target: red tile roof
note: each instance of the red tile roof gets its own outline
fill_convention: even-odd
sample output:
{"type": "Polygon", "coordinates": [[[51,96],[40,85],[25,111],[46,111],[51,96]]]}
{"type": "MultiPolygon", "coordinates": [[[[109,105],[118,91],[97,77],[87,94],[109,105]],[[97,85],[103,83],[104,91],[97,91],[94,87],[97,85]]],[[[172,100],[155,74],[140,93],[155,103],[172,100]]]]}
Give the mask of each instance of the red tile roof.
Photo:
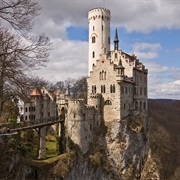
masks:
{"type": "Polygon", "coordinates": [[[41,91],[37,88],[35,88],[30,95],[31,96],[41,96],[41,91]]]}

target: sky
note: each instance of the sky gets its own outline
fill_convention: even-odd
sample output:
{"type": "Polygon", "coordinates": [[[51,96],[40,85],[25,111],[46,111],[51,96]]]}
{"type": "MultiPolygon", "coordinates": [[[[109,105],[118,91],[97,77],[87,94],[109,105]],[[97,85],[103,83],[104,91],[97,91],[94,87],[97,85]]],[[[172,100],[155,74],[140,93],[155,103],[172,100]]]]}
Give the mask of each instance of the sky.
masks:
{"type": "Polygon", "coordinates": [[[111,12],[111,41],[112,47],[116,26],[118,30],[119,41],[119,49],[130,54],[134,52],[139,60],[148,68],[148,94],[149,98],[180,99],[180,15],[180,0],[37,0],[42,8],[40,15],[35,19],[36,25],[33,31],[34,34],[38,34],[45,33],[50,39],[53,45],[50,57],[50,61],[42,68],[34,73],[52,82],[62,81],[68,78],[77,78],[88,75],[88,11],[93,8],[100,7],[108,8],[111,12]]]}

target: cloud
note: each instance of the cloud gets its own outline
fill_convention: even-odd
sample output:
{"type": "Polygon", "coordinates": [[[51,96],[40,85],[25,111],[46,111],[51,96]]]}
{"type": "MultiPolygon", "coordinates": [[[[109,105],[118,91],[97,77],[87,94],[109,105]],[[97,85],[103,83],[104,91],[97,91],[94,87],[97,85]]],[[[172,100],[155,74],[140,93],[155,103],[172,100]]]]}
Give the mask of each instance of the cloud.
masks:
{"type": "Polygon", "coordinates": [[[56,82],[58,81],[67,79],[69,77],[73,78],[77,78],[82,76],[86,76],[88,72],[88,44],[87,42],[75,41],[71,41],[59,39],[54,39],[53,42],[52,40],[54,49],[51,53],[50,59],[51,59],[47,66],[37,71],[34,71],[35,74],[40,76],[52,82],[56,82]]]}
{"type": "MultiPolygon", "coordinates": [[[[128,0],[124,1],[112,0],[105,0],[105,7],[111,10],[111,17],[112,15],[111,24],[114,26],[125,27],[128,32],[132,32],[133,31],[146,33],[155,30],[166,28],[170,29],[175,28],[180,28],[180,23],[179,19],[180,13],[179,8],[180,10],[180,4],[178,1],[156,0],[140,0],[142,1],[136,0],[128,0]]],[[[50,16],[53,22],[59,26],[65,22],[69,22],[70,25],[82,26],[86,27],[88,26],[87,17],[88,11],[93,8],[98,7],[103,7],[103,1],[99,0],[100,1],[86,0],[58,0],[60,1],[54,0],[49,1],[47,0],[38,1],[42,7],[41,16],[39,16],[38,24],[43,22],[45,25],[47,18],[48,20],[50,16]]]]}
{"type": "Polygon", "coordinates": [[[139,0],[131,1],[133,0],[128,0],[126,1],[119,1],[121,2],[113,1],[115,3],[110,5],[110,2],[109,4],[112,9],[114,9],[112,19],[113,19],[113,23],[118,24],[122,27],[125,27],[128,32],[132,32],[133,31],[147,33],[151,31],[160,29],[165,28],[171,29],[174,28],[180,28],[180,23],[178,20],[180,13],[178,9],[180,8],[180,3],[177,1],[155,0],[148,1],[146,0],[137,1],[139,0]],[[115,4],[116,3],[116,7],[118,7],[119,8],[114,8],[115,4]]]}
{"type": "Polygon", "coordinates": [[[178,73],[180,78],[180,68],[174,67],[163,66],[159,64],[150,62],[146,63],[146,65],[148,69],[149,74],[148,75],[148,83],[149,97],[152,98],[163,98],[176,99],[180,99],[180,90],[179,92],[180,86],[180,81],[178,77],[178,73]]]}
{"type": "Polygon", "coordinates": [[[132,46],[132,50],[134,51],[138,58],[143,59],[141,60],[149,59],[153,59],[159,57],[158,53],[157,52],[160,48],[161,50],[161,46],[160,43],[152,43],[154,44],[142,42],[140,43],[134,43],[132,46]]]}
{"type": "Polygon", "coordinates": [[[149,92],[149,96],[152,98],[163,98],[176,99],[180,99],[180,90],[179,92],[180,86],[180,80],[176,80],[176,81],[166,83],[162,83],[156,86],[153,87],[155,88],[151,88],[151,90],[149,92]]]}

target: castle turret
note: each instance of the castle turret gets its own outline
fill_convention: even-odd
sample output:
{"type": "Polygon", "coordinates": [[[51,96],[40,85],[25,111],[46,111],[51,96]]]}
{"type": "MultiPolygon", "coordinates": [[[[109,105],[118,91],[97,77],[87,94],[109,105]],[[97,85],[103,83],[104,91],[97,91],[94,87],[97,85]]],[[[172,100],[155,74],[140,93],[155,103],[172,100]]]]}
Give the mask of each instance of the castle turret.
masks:
{"type": "Polygon", "coordinates": [[[91,10],[90,10],[88,14],[89,30],[89,74],[92,69],[93,65],[96,65],[96,59],[97,61],[100,57],[101,52],[102,54],[102,49],[103,47],[106,54],[109,50],[110,52],[110,10],[109,10],[105,8],[96,8],[91,10]]]}
{"type": "Polygon", "coordinates": [[[119,41],[118,36],[117,27],[116,29],[114,41],[114,51],[119,49],[118,44],[119,46],[119,41]]]}

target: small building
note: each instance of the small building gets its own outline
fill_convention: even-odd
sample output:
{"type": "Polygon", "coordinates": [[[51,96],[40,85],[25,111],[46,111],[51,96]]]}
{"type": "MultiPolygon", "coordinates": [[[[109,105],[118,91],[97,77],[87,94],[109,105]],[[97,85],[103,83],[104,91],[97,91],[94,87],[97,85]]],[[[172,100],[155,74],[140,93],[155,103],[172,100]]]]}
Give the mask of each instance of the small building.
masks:
{"type": "Polygon", "coordinates": [[[56,96],[56,92],[54,91],[49,91],[45,88],[43,87],[42,89],[36,88],[34,89],[30,95],[30,98],[28,102],[25,102],[24,107],[24,120],[26,121],[30,121],[32,125],[33,124],[46,121],[57,118],[57,113],[56,96]]]}

